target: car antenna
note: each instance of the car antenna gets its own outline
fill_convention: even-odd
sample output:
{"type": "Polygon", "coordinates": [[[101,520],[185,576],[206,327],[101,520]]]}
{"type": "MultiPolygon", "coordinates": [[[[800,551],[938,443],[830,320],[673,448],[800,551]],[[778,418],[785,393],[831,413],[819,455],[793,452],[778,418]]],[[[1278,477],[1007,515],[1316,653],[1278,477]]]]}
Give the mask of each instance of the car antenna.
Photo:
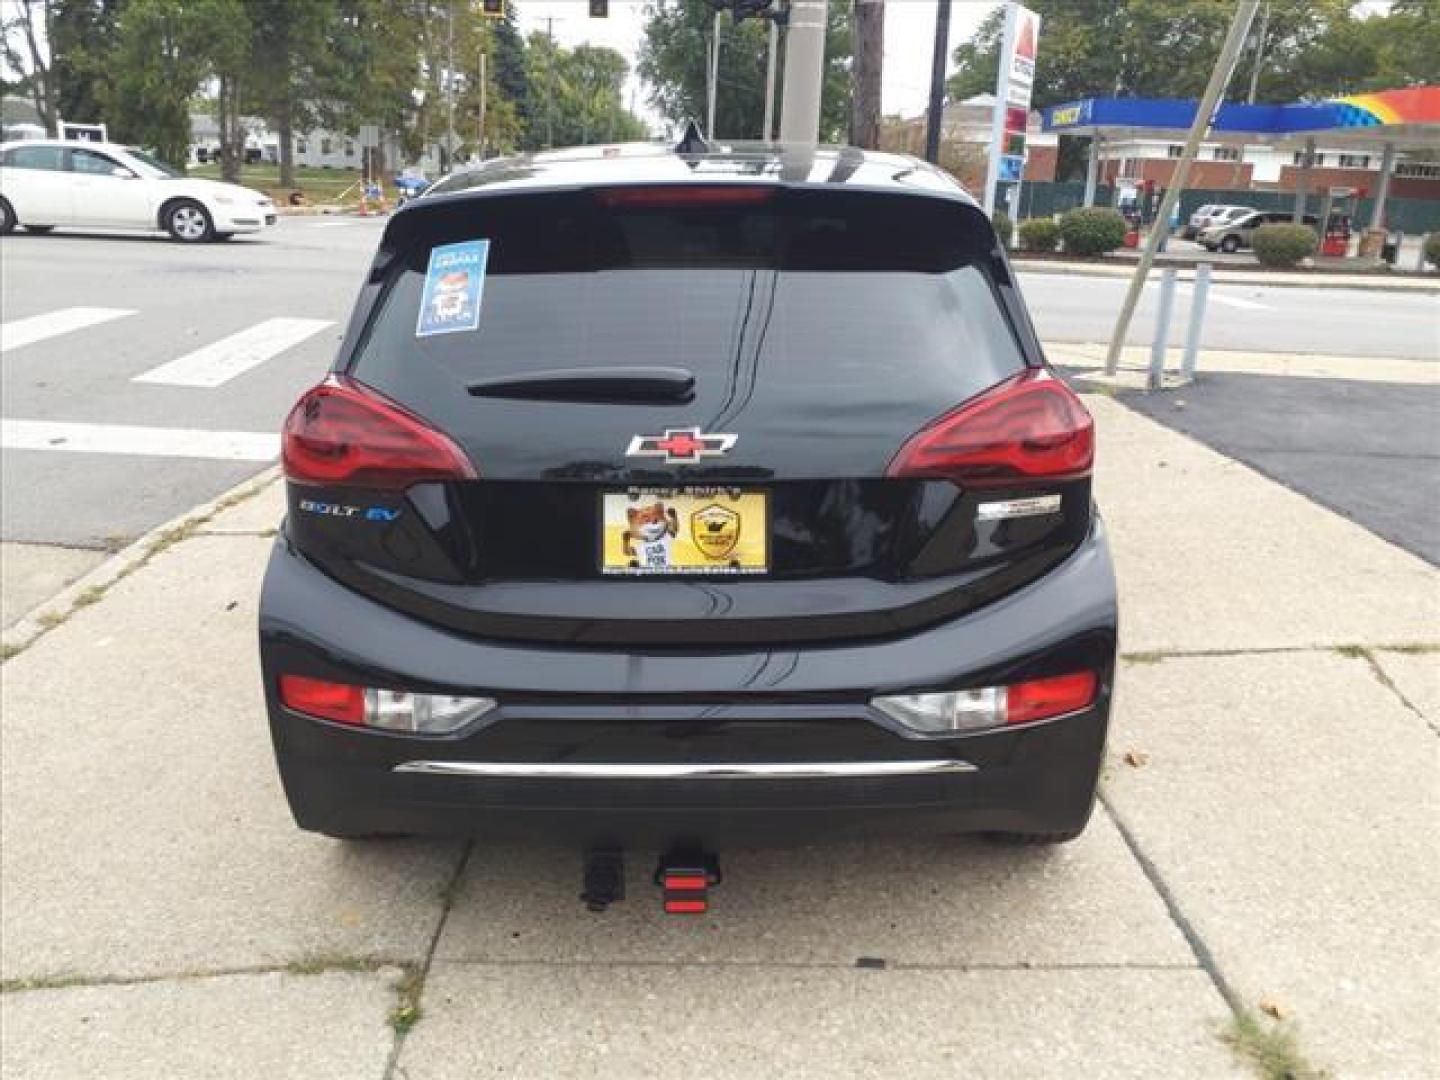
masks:
{"type": "Polygon", "coordinates": [[[697,123],[693,119],[686,121],[686,127],[680,140],[674,148],[676,153],[680,155],[694,155],[710,153],[712,149],[711,145],[703,136],[697,123]]]}

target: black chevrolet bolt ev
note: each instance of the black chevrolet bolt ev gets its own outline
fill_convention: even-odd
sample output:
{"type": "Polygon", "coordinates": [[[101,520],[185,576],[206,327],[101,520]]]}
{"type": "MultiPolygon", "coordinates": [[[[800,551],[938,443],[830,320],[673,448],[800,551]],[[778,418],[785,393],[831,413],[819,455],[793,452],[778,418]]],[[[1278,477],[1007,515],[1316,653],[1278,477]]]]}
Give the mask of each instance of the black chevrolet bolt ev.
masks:
{"type": "Polygon", "coordinates": [[[695,154],[638,145],[495,161],[408,205],[390,220],[331,374],[296,404],[283,429],[289,513],[268,566],[259,619],[264,686],[280,773],[298,825],[337,837],[436,832],[562,836],[583,843],[658,843],[980,831],[1049,842],[1078,835],[1090,814],[1104,747],[1115,663],[1118,606],[1104,531],[1092,503],[1093,424],[1084,406],[1048,369],[1003,250],[982,210],[943,173],[911,159],[844,149],[807,152],[743,145],[695,154]]]}

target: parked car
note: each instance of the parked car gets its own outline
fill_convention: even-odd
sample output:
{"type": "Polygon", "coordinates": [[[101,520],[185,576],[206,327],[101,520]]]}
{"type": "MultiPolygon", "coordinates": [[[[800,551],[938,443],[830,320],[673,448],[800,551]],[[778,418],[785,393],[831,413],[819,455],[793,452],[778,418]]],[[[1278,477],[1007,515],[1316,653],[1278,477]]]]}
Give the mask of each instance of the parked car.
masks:
{"type": "MultiPolygon", "coordinates": [[[[1253,211],[1243,216],[1211,226],[1202,231],[1197,239],[1202,246],[1211,251],[1219,250],[1228,253],[1250,248],[1254,231],[1262,225],[1272,223],[1288,223],[1293,221],[1293,214],[1288,212],[1253,211]]],[[[1318,224],[1318,217],[1312,214],[1304,214],[1303,223],[1315,228],[1318,224]]]]}
{"type": "Polygon", "coordinates": [[[47,232],[56,227],[163,229],[178,241],[194,243],[227,238],[236,233],[258,232],[278,220],[273,201],[261,193],[237,185],[189,177],[142,150],[108,143],[46,140],[30,140],[0,145],[0,232],[10,232],[17,224],[32,232],[47,232]]]}
{"type": "Polygon", "coordinates": [[[332,372],[298,401],[282,430],[289,513],[267,569],[258,618],[264,689],[280,775],[298,825],[337,837],[437,832],[568,836],[592,851],[632,842],[711,848],[722,840],[982,831],[1035,843],[1076,837],[1090,815],[1104,748],[1116,654],[1117,601],[1106,537],[1092,500],[1093,424],[1083,404],[1046,363],[1004,250],[983,210],[943,172],[907,157],[827,148],[799,172],[771,146],[740,144],[701,154],[651,146],[612,160],[554,152],[456,175],[391,217],[332,372]]]}
{"type": "Polygon", "coordinates": [[[1193,241],[1206,229],[1235,220],[1255,212],[1254,208],[1235,205],[1217,205],[1202,205],[1190,217],[1185,228],[1182,232],[1182,238],[1193,241]]]}

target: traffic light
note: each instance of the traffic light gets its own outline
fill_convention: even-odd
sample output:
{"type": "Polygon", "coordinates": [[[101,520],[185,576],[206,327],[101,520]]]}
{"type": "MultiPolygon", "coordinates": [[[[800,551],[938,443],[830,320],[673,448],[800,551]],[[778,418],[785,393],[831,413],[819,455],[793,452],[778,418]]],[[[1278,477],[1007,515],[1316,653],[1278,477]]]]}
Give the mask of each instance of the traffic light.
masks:
{"type": "Polygon", "coordinates": [[[487,18],[505,18],[505,0],[482,0],[482,15],[487,18]]]}
{"type": "Polygon", "coordinates": [[[592,18],[608,18],[608,0],[589,0],[589,16],[592,18]]]}

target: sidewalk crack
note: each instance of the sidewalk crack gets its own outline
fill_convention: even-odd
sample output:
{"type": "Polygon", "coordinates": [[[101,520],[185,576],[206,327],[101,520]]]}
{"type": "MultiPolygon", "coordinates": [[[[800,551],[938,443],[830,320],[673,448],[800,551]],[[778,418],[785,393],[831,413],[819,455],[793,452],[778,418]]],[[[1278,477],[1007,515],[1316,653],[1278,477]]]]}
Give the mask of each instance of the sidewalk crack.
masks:
{"type": "Polygon", "coordinates": [[[1211,950],[1182,909],[1177,898],[1163,877],[1158,867],[1144,851],[1133,831],[1102,790],[1097,796],[1142,872],[1162,901],[1169,916],[1188,945],[1200,969],[1204,971],[1221,997],[1237,1019],[1245,1015],[1246,1011],[1241,1000],[1221,970],[1211,950]]]}
{"type": "Polygon", "coordinates": [[[1343,654],[1365,660],[1376,680],[1396,697],[1402,705],[1419,719],[1436,735],[1440,737],[1440,724],[1425,715],[1404,693],[1383,668],[1375,654],[1376,650],[1362,646],[1357,646],[1343,654]]]}
{"type": "Polygon", "coordinates": [[[423,1015],[421,1001],[438,946],[475,847],[475,839],[469,838],[454,871],[444,889],[442,907],[424,959],[398,990],[399,1001],[391,1015],[391,1025],[397,1034],[381,1080],[391,1080],[407,1075],[399,1062],[408,1033],[423,1015]]]}

